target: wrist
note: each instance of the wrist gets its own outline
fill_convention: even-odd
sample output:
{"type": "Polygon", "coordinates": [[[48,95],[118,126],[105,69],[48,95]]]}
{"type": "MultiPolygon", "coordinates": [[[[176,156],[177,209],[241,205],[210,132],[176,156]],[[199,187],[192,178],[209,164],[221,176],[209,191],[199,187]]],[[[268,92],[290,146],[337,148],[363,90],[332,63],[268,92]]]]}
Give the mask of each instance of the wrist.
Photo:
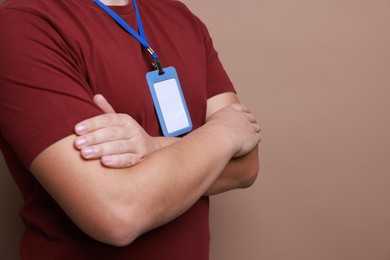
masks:
{"type": "Polygon", "coordinates": [[[153,137],[153,141],[155,145],[155,151],[159,150],[171,145],[181,139],[178,138],[170,137],[156,136],[158,137],[153,137]]]}
{"type": "Polygon", "coordinates": [[[228,125],[217,123],[211,122],[213,121],[208,121],[207,123],[200,128],[198,129],[201,131],[206,131],[209,136],[211,141],[209,145],[214,144],[216,148],[222,151],[222,150],[228,153],[231,159],[237,152],[238,152],[239,148],[237,140],[235,134],[228,125]]]}

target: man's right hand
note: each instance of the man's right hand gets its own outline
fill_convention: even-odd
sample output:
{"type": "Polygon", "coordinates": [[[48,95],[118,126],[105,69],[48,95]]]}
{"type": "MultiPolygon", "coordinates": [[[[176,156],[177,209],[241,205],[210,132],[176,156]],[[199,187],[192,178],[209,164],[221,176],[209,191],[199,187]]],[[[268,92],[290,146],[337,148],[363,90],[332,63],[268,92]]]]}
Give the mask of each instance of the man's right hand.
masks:
{"type": "Polygon", "coordinates": [[[110,168],[125,168],[137,164],[154,151],[159,149],[160,145],[157,138],[149,136],[144,129],[130,115],[117,113],[102,95],[94,95],[94,102],[105,114],[100,115],[90,118],[78,123],[75,127],[75,132],[78,136],[75,141],[75,147],[80,150],[81,157],[87,160],[94,160],[99,159],[104,166],[110,168]]]}

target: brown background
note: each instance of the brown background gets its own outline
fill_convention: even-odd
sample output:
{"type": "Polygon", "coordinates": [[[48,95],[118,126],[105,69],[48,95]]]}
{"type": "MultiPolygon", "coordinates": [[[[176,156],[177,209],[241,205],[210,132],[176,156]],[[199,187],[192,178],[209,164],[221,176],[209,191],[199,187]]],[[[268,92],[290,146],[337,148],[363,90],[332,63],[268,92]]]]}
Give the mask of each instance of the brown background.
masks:
{"type": "MultiPolygon", "coordinates": [[[[212,241],[211,260],[390,260],[390,254],[390,101],[390,0],[295,0],[249,0],[245,1],[219,0],[183,0],[187,5],[204,20],[213,36],[215,45],[227,70],[236,86],[242,101],[252,109],[263,126],[263,140],[261,146],[261,173],[257,182],[251,189],[236,191],[217,196],[212,199],[212,241]]],[[[0,206],[1,212],[0,235],[0,259],[16,259],[17,245],[21,230],[20,220],[15,219],[21,200],[2,163],[0,167],[0,206]]]]}

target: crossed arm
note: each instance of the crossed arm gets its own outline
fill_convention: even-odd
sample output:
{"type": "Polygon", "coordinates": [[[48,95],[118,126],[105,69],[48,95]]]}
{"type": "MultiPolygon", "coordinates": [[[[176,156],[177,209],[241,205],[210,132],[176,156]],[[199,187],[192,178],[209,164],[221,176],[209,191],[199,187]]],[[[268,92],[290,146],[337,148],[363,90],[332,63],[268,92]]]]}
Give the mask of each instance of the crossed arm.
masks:
{"type": "MultiPolygon", "coordinates": [[[[258,170],[257,145],[260,140],[260,128],[253,116],[243,105],[229,105],[238,101],[234,94],[222,94],[208,101],[208,118],[205,125],[180,139],[152,138],[138,128],[134,122],[131,128],[144,144],[137,147],[143,147],[143,152],[135,151],[136,156],[132,167],[118,168],[115,161],[119,157],[89,152],[87,148],[118,147],[111,142],[124,142],[115,136],[108,137],[109,143],[104,135],[108,133],[103,118],[96,118],[85,121],[76,126],[76,133],[81,136],[72,135],[52,145],[38,155],[31,165],[31,169],[34,175],[78,226],[91,237],[106,243],[120,246],[128,244],[141,234],[147,231],[170,221],[184,212],[205,194],[215,194],[226,190],[248,186],[254,181],[258,170]],[[98,160],[86,160],[100,157],[103,164],[98,160]],[[104,123],[100,129],[98,124],[102,119],[104,123]],[[93,124],[97,128],[90,128],[93,124]]],[[[124,123],[116,114],[106,115],[112,125],[124,123]]],[[[124,120],[129,123],[131,118],[124,120]]],[[[121,127],[116,129],[126,129],[121,127]]]]}
{"type": "MultiPolygon", "coordinates": [[[[113,108],[108,103],[102,95],[96,95],[93,100],[106,114],[80,122],[76,127],[75,131],[80,135],[75,141],[75,145],[81,152],[82,157],[87,160],[96,159],[100,159],[102,164],[110,168],[120,168],[129,167],[141,161],[150,154],[155,151],[172,144],[181,139],[178,138],[156,137],[151,137],[129,116],[121,114],[116,114],[113,108]]],[[[237,157],[231,159],[215,182],[209,188],[204,195],[212,195],[224,192],[233,189],[249,187],[255,181],[259,167],[258,154],[258,146],[244,156],[237,157]]],[[[206,118],[222,108],[232,104],[239,103],[236,93],[225,93],[216,96],[208,100],[208,104],[206,118]]]]}

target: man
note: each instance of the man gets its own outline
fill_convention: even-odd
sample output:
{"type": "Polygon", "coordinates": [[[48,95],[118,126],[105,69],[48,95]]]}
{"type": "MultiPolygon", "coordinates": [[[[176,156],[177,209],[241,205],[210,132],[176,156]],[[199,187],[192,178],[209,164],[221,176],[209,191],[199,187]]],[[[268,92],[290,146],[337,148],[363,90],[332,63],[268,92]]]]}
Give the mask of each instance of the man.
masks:
{"type": "MultiPolygon", "coordinates": [[[[21,243],[21,259],[207,259],[209,246],[208,215],[208,195],[250,186],[255,180],[258,170],[257,146],[260,141],[260,128],[250,111],[239,102],[232,85],[221,65],[205,26],[180,2],[168,0],[139,0],[137,4],[148,41],[159,56],[162,65],[176,67],[194,130],[179,137],[163,137],[145,74],[156,69],[151,63],[150,52],[122,28],[95,3],[89,0],[58,1],[38,0],[8,0],[0,8],[0,106],[1,148],[10,170],[26,201],[20,213],[27,228],[21,243]]],[[[141,31],[135,2],[122,0],[103,1],[129,25],[141,31]]]]}

